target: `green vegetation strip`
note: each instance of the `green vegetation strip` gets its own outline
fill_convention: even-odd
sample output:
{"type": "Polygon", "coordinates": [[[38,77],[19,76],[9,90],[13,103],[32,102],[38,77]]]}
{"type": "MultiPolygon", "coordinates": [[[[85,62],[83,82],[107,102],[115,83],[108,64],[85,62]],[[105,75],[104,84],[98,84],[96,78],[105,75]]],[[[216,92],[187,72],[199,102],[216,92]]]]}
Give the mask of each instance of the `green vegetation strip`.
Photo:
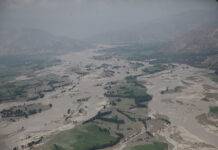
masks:
{"type": "Polygon", "coordinates": [[[62,132],[49,141],[42,149],[45,150],[94,150],[111,146],[117,144],[120,140],[122,138],[121,135],[113,136],[110,134],[109,130],[101,128],[98,126],[92,123],[88,123],[88,124],[83,125],[67,131],[62,132]]]}
{"type": "Polygon", "coordinates": [[[214,73],[210,74],[208,74],[208,76],[212,81],[217,82],[218,82],[218,75],[214,73]]]}
{"type": "Polygon", "coordinates": [[[126,46],[122,46],[113,48],[105,49],[104,52],[108,55],[114,54],[117,58],[118,57],[125,59],[139,61],[143,61],[151,55],[152,55],[158,50],[162,47],[162,43],[150,43],[148,44],[131,44],[126,46]]]}
{"type": "Polygon", "coordinates": [[[127,98],[134,99],[137,106],[138,107],[142,107],[146,106],[146,102],[150,101],[152,98],[152,96],[147,93],[147,89],[137,81],[135,76],[128,76],[130,77],[126,77],[126,82],[124,82],[118,85],[114,88],[113,88],[105,94],[106,96],[110,97],[114,97],[127,98]]]}
{"type": "Polygon", "coordinates": [[[118,118],[118,116],[114,116],[109,118],[103,118],[105,117],[97,118],[103,121],[110,122],[110,123],[123,124],[125,123],[124,120],[118,118]]]}
{"type": "Polygon", "coordinates": [[[157,142],[155,142],[151,144],[139,145],[131,148],[128,150],[167,150],[168,149],[168,145],[165,143],[157,142]]]}
{"type": "Polygon", "coordinates": [[[0,56],[0,85],[2,81],[3,82],[7,82],[11,80],[15,79],[16,76],[28,74],[33,72],[37,70],[43,69],[60,63],[60,60],[57,59],[52,55],[12,55],[10,56],[0,56]]]}
{"type": "Polygon", "coordinates": [[[34,100],[38,98],[42,98],[44,95],[43,93],[47,92],[52,91],[55,89],[54,85],[58,83],[64,83],[64,80],[59,76],[55,74],[47,74],[49,75],[24,80],[11,82],[7,82],[3,84],[0,84],[0,102],[2,101],[15,100],[19,99],[26,100],[34,100]]]}
{"type": "Polygon", "coordinates": [[[209,113],[216,114],[218,115],[218,106],[211,106],[209,110],[211,112],[209,113]]]}
{"type": "Polygon", "coordinates": [[[152,74],[166,70],[168,67],[166,65],[160,64],[154,64],[154,65],[144,69],[142,70],[147,74],[152,74]]]}
{"type": "Polygon", "coordinates": [[[125,116],[131,121],[136,121],[136,118],[131,117],[130,115],[125,112],[118,109],[117,108],[117,112],[118,112],[125,116]]]}

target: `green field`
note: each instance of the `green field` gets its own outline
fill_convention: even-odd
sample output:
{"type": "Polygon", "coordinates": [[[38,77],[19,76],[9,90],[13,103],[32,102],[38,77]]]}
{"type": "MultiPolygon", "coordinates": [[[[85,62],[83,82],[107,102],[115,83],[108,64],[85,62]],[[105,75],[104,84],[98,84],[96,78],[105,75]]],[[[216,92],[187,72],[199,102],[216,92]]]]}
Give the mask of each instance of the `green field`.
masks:
{"type": "MultiPolygon", "coordinates": [[[[26,100],[26,98],[30,89],[33,89],[33,91],[36,91],[35,89],[37,88],[39,84],[43,84],[39,80],[41,79],[36,79],[34,76],[34,71],[35,71],[49,67],[60,63],[60,60],[56,59],[54,56],[50,55],[49,56],[45,55],[41,56],[41,55],[12,55],[8,56],[0,56],[0,102],[3,101],[14,100],[21,99],[26,100]],[[23,75],[29,77],[33,76],[32,77],[35,79],[23,80],[19,81],[15,80],[17,76],[21,76],[23,75]]],[[[41,94],[37,94],[37,91],[33,98],[34,99],[44,96],[41,94]]]]}
{"type": "Polygon", "coordinates": [[[102,148],[116,144],[121,139],[116,135],[112,136],[109,131],[110,130],[104,129],[92,123],[88,123],[70,130],[62,132],[50,140],[46,145],[40,149],[45,150],[93,150],[102,148]]]}
{"type": "Polygon", "coordinates": [[[156,51],[162,46],[162,44],[152,43],[150,44],[145,44],[147,45],[141,44],[133,44],[125,46],[118,47],[107,49],[106,48],[105,53],[110,54],[114,54],[114,55],[124,59],[140,61],[144,61],[145,59],[146,58],[153,54],[156,51]]]}
{"type": "Polygon", "coordinates": [[[47,67],[55,65],[60,63],[60,60],[58,60],[53,56],[49,55],[51,56],[43,55],[44,56],[38,55],[20,55],[16,56],[0,56],[0,85],[2,81],[3,82],[7,82],[14,79],[17,76],[26,74],[30,74],[35,71],[38,70],[43,69],[47,67]]]}
{"type": "Polygon", "coordinates": [[[113,97],[128,98],[133,99],[135,100],[135,104],[139,105],[139,104],[150,101],[153,98],[148,94],[146,93],[147,89],[144,87],[134,85],[136,84],[130,83],[123,83],[119,85],[115,88],[115,90],[110,93],[109,97],[113,97]]]}
{"type": "Polygon", "coordinates": [[[166,70],[168,67],[166,65],[160,64],[154,64],[154,65],[144,69],[142,70],[147,74],[152,74],[166,70]]]}
{"type": "Polygon", "coordinates": [[[49,74],[45,76],[36,77],[29,79],[18,81],[20,80],[17,81],[1,83],[0,86],[0,102],[5,101],[14,100],[12,101],[21,100],[34,100],[38,98],[42,98],[44,95],[43,93],[54,90],[56,85],[62,82],[63,83],[65,83],[65,79],[63,79],[59,76],[55,74],[49,74]]]}
{"type": "Polygon", "coordinates": [[[145,106],[145,103],[151,100],[152,98],[152,96],[147,93],[147,89],[144,86],[137,82],[136,77],[132,76],[128,76],[127,78],[126,76],[125,82],[121,82],[111,88],[106,94],[106,96],[110,97],[114,97],[125,98],[134,99],[137,106],[145,106]]]}
{"type": "Polygon", "coordinates": [[[133,147],[127,150],[167,150],[168,148],[167,144],[159,142],[155,142],[151,144],[140,145],[133,147]]]}
{"type": "Polygon", "coordinates": [[[218,106],[212,106],[209,108],[209,112],[213,114],[218,114],[218,106]]]}
{"type": "Polygon", "coordinates": [[[124,120],[118,118],[118,116],[114,116],[110,117],[101,117],[97,119],[99,119],[103,121],[104,121],[117,124],[124,124],[125,123],[124,120]]]}
{"type": "Polygon", "coordinates": [[[208,76],[212,81],[217,82],[218,82],[218,75],[213,73],[214,74],[208,74],[208,76]]]}

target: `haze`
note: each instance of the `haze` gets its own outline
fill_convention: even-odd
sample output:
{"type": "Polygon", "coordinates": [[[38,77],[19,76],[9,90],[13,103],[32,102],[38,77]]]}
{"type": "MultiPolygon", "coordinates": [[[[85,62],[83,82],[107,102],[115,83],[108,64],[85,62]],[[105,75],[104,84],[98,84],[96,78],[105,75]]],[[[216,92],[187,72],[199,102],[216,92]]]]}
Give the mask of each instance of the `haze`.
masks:
{"type": "Polygon", "coordinates": [[[218,150],[218,4],[217,0],[0,0],[0,150],[7,150],[140,150],[218,150]]]}
{"type": "Polygon", "coordinates": [[[217,6],[213,0],[167,0],[163,1],[159,0],[139,0],[135,1],[131,0],[66,0],[62,1],[56,0],[2,0],[0,6],[1,6],[0,15],[0,27],[14,26],[18,28],[27,27],[41,29],[45,30],[57,35],[63,35],[75,38],[88,38],[103,33],[123,29],[127,29],[136,25],[148,23],[156,20],[168,18],[173,18],[182,13],[188,13],[203,12],[207,11],[215,13],[217,6]]]}

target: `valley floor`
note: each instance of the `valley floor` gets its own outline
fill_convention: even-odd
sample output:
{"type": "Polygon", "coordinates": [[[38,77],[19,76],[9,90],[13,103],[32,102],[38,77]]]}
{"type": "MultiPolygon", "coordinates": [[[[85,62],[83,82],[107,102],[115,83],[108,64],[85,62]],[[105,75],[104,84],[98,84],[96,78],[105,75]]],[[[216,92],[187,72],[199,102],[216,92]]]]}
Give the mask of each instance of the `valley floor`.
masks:
{"type": "MultiPolygon", "coordinates": [[[[14,121],[6,120],[0,117],[0,146],[2,150],[12,149],[23,145],[25,150],[30,148],[25,146],[29,143],[42,137],[48,138],[60,132],[71,129],[96,115],[101,110],[109,105],[108,97],[105,97],[105,91],[104,86],[109,82],[115,82],[121,80],[130,75],[138,75],[137,80],[147,87],[148,93],[153,96],[152,100],[148,103],[148,117],[154,119],[159,115],[167,116],[171,124],[152,133],[164,139],[170,145],[170,149],[180,150],[191,149],[214,150],[218,148],[218,120],[213,119],[214,124],[202,123],[197,117],[203,114],[208,114],[210,106],[218,105],[218,98],[216,94],[218,93],[218,84],[212,81],[204,75],[208,72],[208,70],[200,69],[185,65],[175,64],[175,67],[153,74],[144,74],[142,70],[150,65],[146,62],[141,62],[143,66],[136,68],[132,67],[130,61],[114,57],[102,58],[99,52],[102,49],[112,47],[110,46],[102,45],[96,49],[92,49],[85,51],[70,53],[61,57],[62,64],[47,68],[36,72],[37,76],[41,76],[52,73],[62,76],[67,76],[70,80],[70,84],[59,88],[51,92],[47,92],[44,97],[33,101],[21,102],[10,102],[0,104],[0,111],[7,109],[13,106],[33,104],[40,103],[45,105],[52,104],[52,108],[30,116],[27,118],[19,118],[14,121]],[[208,96],[211,92],[213,96],[208,96]]],[[[125,141],[121,140],[117,145],[105,149],[123,150],[127,148],[136,139],[146,132],[142,126],[139,133],[125,141]]],[[[15,80],[21,80],[27,77],[19,77],[15,80]]]]}

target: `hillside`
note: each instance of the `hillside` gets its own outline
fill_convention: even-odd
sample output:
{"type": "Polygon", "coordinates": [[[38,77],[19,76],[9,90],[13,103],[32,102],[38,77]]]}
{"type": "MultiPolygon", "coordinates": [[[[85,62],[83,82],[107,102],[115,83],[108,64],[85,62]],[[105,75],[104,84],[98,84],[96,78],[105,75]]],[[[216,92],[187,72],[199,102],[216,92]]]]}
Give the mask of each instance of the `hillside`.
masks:
{"type": "MultiPolygon", "coordinates": [[[[188,64],[197,67],[203,67],[215,70],[218,72],[218,24],[214,22],[212,24],[211,22],[206,24],[198,26],[187,32],[177,35],[171,36],[175,38],[169,39],[171,38],[163,38],[162,43],[161,40],[156,39],[156,41],[151,41],[147,43],[139,42],[128,43],[128,45],[118,47],[105,50],[109,54],[113,53],[118,56],[132,60],[136,60],[143,61],[146,59],[155,59],[151,62],[156,63],[179,63],[188,64]]],[[[167,32],[166,30],[162,32],[167,32]]]]}
{"type": "Polygon", "coordinates": [[[34,29],[24,29],[18,30],[14,28],[12,29],[2,29],[1,27],[0,32],[0,82],[6,82],[9,80],[13,79],[17,76],[32,73],[37,70],[43,69],[47,67],[56,65],[61,62],[56,56],[64,54],[68,52],[71,52],[88,49],[92,45],[78,40],[77,40],[66,37],[58,37],[51,34],[42,30],[34,29]]]}
{"type": "Polygon", "coordinates": [[[170,60],[180,62],[184,62],[195,66],[204,67],[208,67],[208,68],[217,70],[218,68],[218,25],[215,25],[211,26],[204,26],[200,28],[191,31],[179,37],[174,40],[167,43],[164,47],[160,49],[158,53],[163,53],[166,57],[164,58],[170,60]]]}
{"type": "Polygon", "coordinates": [[[73,39],[66,37],[58,37],[51,34],[45,31],[37,29],[24,29],[20,30],[14,29],[1,29],[0,32],[0,55],[18,55],[23,54],[27,55],[40,54],[49,53],[47,54],[63,53],[69,51],[77,51],[83,49],[85,49],[90,45],[86,43],[75,39],[73,39]]]}
{"type": "Polygon", "coordinates": [[[109,43],[125,43],[129,44],[134,43],[146,44],[155,43],[167,42],[172,40],[181,35],[192,30],[200,27],[205,24],[212,24],[216,22],[217,22],[217,16],[216,12],[210,11],[190,11],[182,13],[181,13],[169,16],[165,18],[161,18],[155,19],[149,23],[143,22],[134,26],[126,28],[124,26],[122,30],[117,30],[97,35],[88,39],[94,42],[109,43]]]}

